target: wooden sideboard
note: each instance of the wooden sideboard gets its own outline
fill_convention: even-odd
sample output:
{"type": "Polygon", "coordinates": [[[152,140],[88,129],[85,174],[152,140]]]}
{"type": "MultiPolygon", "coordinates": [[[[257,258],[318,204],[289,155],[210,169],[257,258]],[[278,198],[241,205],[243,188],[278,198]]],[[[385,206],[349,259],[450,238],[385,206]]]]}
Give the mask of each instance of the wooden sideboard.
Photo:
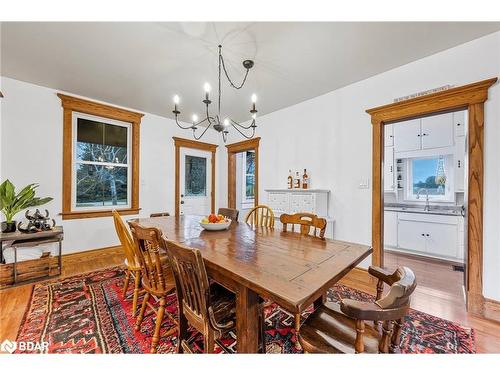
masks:
{"type": "Polygon", "coordinates": [[[280,215],[284,213],[290,214],[304,212],[313,213],[327,220],[326,238],[333,238],[333,226],[334,222],[333,218],[328,216],[329,203],[330,197],[330,190],[322,189],[264,189],[267,193],[267,204],[274,212],[276,218],[279,218],[280,215]]]}

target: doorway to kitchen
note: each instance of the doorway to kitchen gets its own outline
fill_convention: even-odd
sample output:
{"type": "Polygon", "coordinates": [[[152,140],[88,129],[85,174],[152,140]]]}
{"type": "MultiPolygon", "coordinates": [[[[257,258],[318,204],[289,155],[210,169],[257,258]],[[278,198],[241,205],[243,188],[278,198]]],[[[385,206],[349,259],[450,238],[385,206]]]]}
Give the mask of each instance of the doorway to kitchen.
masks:
{"type": "MultiPolygon", "coordinates": [[[[484,157],[483,149],[484,141],[484,103],[488,97],[488,88],[496,82],[498,78],[494,78],[463,86],[449,89],[429,94],[367,110],[371,116],[373,144],[372,165],[373,176],[372,203],[372,241],[373,251],[372,264],[384,267],[385,248],[384,239],[384,208],[385,204],[384,183],[386,164],[389,160],[385,156],[385,137],[387,125],[414,120],[428,116],[460,111],[466,111],[467,116],[466,143],[468,160],[465,175],[468,183],[464,187],[465,221],[464,244],[466,304],[468,312],[479,315],[486,316],[488,307],[483,295],[483,189],[484,157]]],[[[422,236],[427,238],[426,234],[431,235],[430,231],[424,231],[422,236]]],[[[417,130],[419,125],[406,123],[417,130]]],[[[420,122],[420,136],[422,137],[422,123],[420,122]]],[[[417,192],[420,198],[424,191],[417,192]]],[[[421,149],[423,144],[420,139],[421,149]]]]}

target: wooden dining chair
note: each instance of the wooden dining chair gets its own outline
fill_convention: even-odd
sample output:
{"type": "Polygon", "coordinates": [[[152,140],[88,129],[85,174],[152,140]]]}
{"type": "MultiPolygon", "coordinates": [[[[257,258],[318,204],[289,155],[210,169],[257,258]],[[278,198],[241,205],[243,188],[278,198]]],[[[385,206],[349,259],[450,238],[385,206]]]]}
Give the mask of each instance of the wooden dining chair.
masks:
{"type": "Polygon", "coordinates": [[[150,214],[150,218],[159,217],[163,217],[170,216],[170,213],[166,212],[161,212],[159,213],[152,213],[150,214]]]}
{"type": "Polygon", "coordinates": [[[115,228],[125,256],[124,262],[127,268],[126,271],[123,289],[123,298],[126,298],[127,293],[130,281],[132,279],[134,283],[134,287],[132,301],[132,316],[135,316],[137,311],[137,306],[139,294],[141,290],[141,267],[138,258],[136,257],[135,244],[131,235],[125,223],[122,218],[116,210],[112,211],[115,228]]]}
{"type": "Polygon", "coordinates": [[[232,220],[232,222],[238,222],[239,212],[237,209],[231,208],[219,208],[218,210],[218,214],[228,218],[232,220]]]}
{"type": "Polygon", "coordinates": [[[247,214],[245,218],[246,223],[257,227],[261,227],[274,228],[274,214],[271,208],[267,206],[263,205],[259,205],[252,208],[247,214]]]}
{"type": "Polygon", "coordinates": [[[134,222],[130,222],[131,232],[135,243],[136,255],[139,260],[141,267],[141,282],[145,292],[140,311],[136,322],[135,329],[139,331],[143,321],[146,308],[149,307],[156,315],[155,329],[152,338],[151,353],[156,353],[160,335],[160,330],[163,319],[165,315],[174,323],[174,327],[168,330],[164,335],[167,336],[174,334],[178,328],[178,321],[165,309],[166,305],[166,297],[174,291],[175,287],[175,283],[170,262],[162,261],[166,254],[166,250],[163,244],[161,231],[157,228],[153,228],[144,227],[139,224],[134,222]],[[150,299],[154,299],[158,303],[158,307],[150,303],[150,299]]]}
{"type": "Polygon", "coordinates": [[[391,274],[379,267],[369,267],[369,273],[379,279],[379,285],[387,284],[391,286],[389,292],[382,297],[382,288],[377,287],[377,296],[375,302],[368,302],[349,299],[342,299],[340,304],[326,302],[310,315],[302,325],[298,334],[298,339],[304,351],[312,353],[388,353],[390,348],[394,353],[399,346],[400,339],[404,318],[410,306],[410,298],[417,285],[414,273],[408,267],[398,267],[395,272],[391,274]]]}
{"type": "Polygon", "coordinates": [[[280,217],[280,221],[283,225],[283,232],[287,232],[289,224],[291,227],[292,231],[295,231],[295,227],[296,225],[300,226],[300,233],[306,235],[312,235],[321,239],[325,239],[325,234],[327,223],[326,219],[318,217],[317,215],[310,213],[297,213],[295,214],[282,214],[280,217]],[[313,229],[312,234],[311,233],[311,228],[313,229]]]}
{"type": "MultiPolygon", "coordinates": [[[[226,333],[230,330],[235,329],[236,295],[219,284],[209,282],[204,262],[200,250],[184,246],[164,238],[165,243],[173,269],[179,306],[179,327],[178,352],[192,353],[191,344],[195,337],[187,333],[187,323],[204,335],[204,353],[214,353],[216,343],[226,352],[230,352],[220,339],[226,333]]],[[[263,323],[260,319],[259,341],[261,348],[265,353],[263,323]]]]}

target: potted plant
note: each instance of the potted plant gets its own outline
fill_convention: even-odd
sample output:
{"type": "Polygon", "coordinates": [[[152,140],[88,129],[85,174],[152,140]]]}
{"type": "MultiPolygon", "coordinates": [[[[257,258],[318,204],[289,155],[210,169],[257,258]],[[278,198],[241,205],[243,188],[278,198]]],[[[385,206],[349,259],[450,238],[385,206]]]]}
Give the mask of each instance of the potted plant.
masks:
{"type": "Polygon", "coordinates": [[[0,186],[0,211],[5,215],[6,221],[1,223],[2,225],[2,232],[14,232],[16,229],[16,223],[13,219],[17,213],[28,208],[43,205],[54,199],[50,197],[43,198],[35,197],[35,191],[39,185],[37,184],[30,184],[23,188],[20,192],[16,194],[14,185],[7,179],[0,186]]]}

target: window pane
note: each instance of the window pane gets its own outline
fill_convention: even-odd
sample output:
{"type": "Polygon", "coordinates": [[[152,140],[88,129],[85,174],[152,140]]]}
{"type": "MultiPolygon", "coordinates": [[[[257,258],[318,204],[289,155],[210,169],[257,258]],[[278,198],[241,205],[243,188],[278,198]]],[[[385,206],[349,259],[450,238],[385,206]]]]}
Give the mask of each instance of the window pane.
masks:
{"type": "Polygon", "coordinates": [[[128,201],[127,190],[128,182],[127,167],[117,167],[86,164],[81,164],[77,163],[76,168],[76,207],[118,206],[128,206],[128,201]]]}
{"type": "Polygon", "coordinates": [[[185,155],[185,196],[206,196],[206,177],[207,159],[202,157],[197,157],[189,155],[185,155]]]}
{"type": "Polygon", "coordinates": [[[444,158],[434,158],[432,159],[416,159],[412,160],[412,172],[413,180],[412,191],[416,195],[420,190],[422,194],[437,195],[445,195],[445,187],[446,179],[444,169],[444,158]],[[438,178],[435,176],[441,176],[438,178]]]}
{"type": "Polygon", "coordinates": [[[246,154],[246,174],[254,174],[255,168],[255,153],[253,152],[247,151],[246,154]]]}
{"type": "Polygon", "coordinates": [[[99,122],[82,118],[77,118],[77,160],[88,161],[95,161],[116,163],[127,164],[127,150],[128,140],[126,127],[99,122]]]}
{"type": "Polygon", "coordinates": [[[246,178],[246,197],[248,198],[252,198],[254,197],[254,193],[255,177],[254,175],[247,175],[246,178]]]}

